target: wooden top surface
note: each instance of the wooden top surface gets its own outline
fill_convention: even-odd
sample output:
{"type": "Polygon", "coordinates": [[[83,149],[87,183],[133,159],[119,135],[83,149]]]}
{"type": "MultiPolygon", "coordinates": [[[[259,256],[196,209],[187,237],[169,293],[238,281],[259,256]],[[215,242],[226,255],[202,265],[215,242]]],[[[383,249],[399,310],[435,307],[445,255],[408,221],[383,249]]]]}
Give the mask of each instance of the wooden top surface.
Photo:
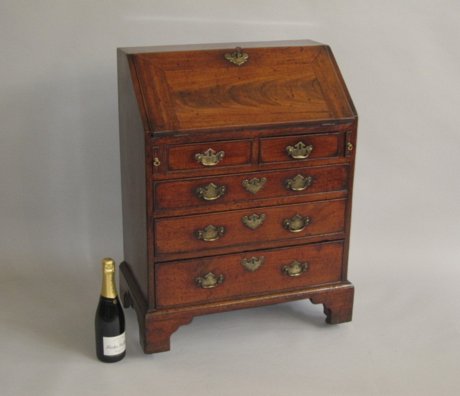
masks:
{"type": "Polygon", "coordinates": [[[130,62],[131,76],[145,126],[150,132],[209,130],[219,128],[257,127],[348,120],[356,118],[356,112],[329,47],[310,41],[283,41],[266,43],[216,44],[196,46],[127,48],[118,50],[122,56],[126,54],[130,62]],[[234,52],[237,45],[248,55],[247,61],[239,67],[225,59],[225,54],[234,52]]]}

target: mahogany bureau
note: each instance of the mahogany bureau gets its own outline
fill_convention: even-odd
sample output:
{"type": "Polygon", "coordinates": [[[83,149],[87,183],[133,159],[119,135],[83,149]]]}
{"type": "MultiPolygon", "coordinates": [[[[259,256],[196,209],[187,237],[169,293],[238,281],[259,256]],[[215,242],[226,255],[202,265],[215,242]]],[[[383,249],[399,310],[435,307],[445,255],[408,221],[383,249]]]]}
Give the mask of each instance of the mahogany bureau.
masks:
{"type": "Polygon", "coordinates": [[[146,353],[169,351],[171,334],[181,325],[189,323],[193,316],[309,298],[314,304],[323,304],[327,322],[332,324],[351,321],[354,289],[347,279],[347,268],[357,123],[357,115],[329,46],[309,41],[282,41],[278,42],[118,49],[118,78],[124,243],[125,260],[120,266],[120,293],[125,307],[133,306],[138,316],[141,343],[146,353]]]}

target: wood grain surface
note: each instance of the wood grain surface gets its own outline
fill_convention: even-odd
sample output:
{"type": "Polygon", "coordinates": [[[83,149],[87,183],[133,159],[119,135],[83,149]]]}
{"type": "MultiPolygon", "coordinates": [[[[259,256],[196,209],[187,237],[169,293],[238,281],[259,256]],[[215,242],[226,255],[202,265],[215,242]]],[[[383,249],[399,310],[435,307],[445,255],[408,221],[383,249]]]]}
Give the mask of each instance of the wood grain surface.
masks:
{"type": "Polygon", "coordinates": [[[187,252],[194,255],[208,255],[213,254],[213,250],[238,245],[242,249],[250,249],[251,243],[256,245],[262,241],[267,242],[294,239],[299,239],[317,235],[338,233],[344,230],[346,200],[324,201],[300,204],[256,208],[194,216],[187,216],[159,219],[155,220],[156,250],[156,255],[163,255],[168,254],[169,259],[173,258],[175,254],[187,252]],[[225,234],[217,240],[209,242],[198,239],[196,235],[197,230],[203,230],[209,225],[225,228],[225,234]],[[296,215],[300,215],[309,218],[310,223],[300,232],[290,232],[283,225],[284,221],[296,215]],[[252,230],[243,224],[242,218],[253,214],[265,214],[265,220],[259,228],[252,230]]]}
{"type": "Polygon", "coordinates": [[[290,290],[308,286],[340,281],[342,260],[343,242],[332,242],[321,244],[317,244],[265,251],[260,251],[213,257],[205,259],[185,260],[178,262],[172,262],[156,265],[157,290],[156,295],[158,307],[164,307],[216,301],[223,299],[246,297],[256,294],[262,294],[271,293],[282,290],[290,290]],[[195,279],[210,272],[223,276],[223,282],[214,288],[204,289],[196,284],[195,279]],[[308,265],[307,270],[298,276],[291,277],[283,273],[283,267],[290,264],[295,260],[308,265]],[[240,262],[244,259],[250,259],[263,257],[263,264],[254,272],[247,271],[240,262]]]}
{"type": "Polygon", "coordinates": [[[232,52],[234,48],[212,50],[167,52],[144,52],[130,55],[140,82],[142,99],[145,105],[148,122],[152,131],[181,130],[195,130],[212,127],[266,124],[281,124],[301,121],[355,118],[355,114],[347,96],[340,83],[335,66],[326,47],[322,46],[306,46],[304,47],[278,47],[245,49],[249,56],[248,62],[239,67],[228,62],[225,58],[226,53],[232,52]]]}
{"type": "Polygon", "coordinates": [[[235,175],[230,175],[157,182],[155,184],[155,201],[154,205],[156,214],[162,216],[178,213],[172,210],[185,209],[181,213],[191,213],[190,209],[199,207],[204,212],[223,210],[230,210],[242,203],[250,207],[265,206],[279,203],[273,198],[298,198],[304,201],[309,200],[309,196],[316,195],[325,196],[321,193],[340,192],[347,192],[349,165],[340,166],[306,167],[277,171],[262,171],[251,173],[243,173],[235,175]],[[212,183],[219,187],[225,187],[223,195],[212,201],[201,199],[197,193],[197,189],[205,187],[212,183]],[[311,184],[303,190],[294,191],[286,187],[287,180],[293,179],[298,175],[311,178],[311,184]],[[252,193],[243,186],[245,181],[249,182],[255,179],[262,185],[259,191],[252,193]]]}
{"type": "Polygon", "coordinates": [[[120,138],[125,262],[121,265],[120,292],[125,307],[133,306],[137,313],[141,343],[146,353],[170,350],[170,335],[180,326],[190,322],[194,316],[277,303],[304,298],[323,305],[327,323],[341,323],[352,319],[354,289],[347,278],[354,168],[357,139],[357,114],[330,49],[325,45],[305,41],[239,45],[248,56],[248,61],[239,67],[227,61],[225,55],[236,50],[232,45],[216,45],[122,49],[118,51],[120,138]],[[196,157],[210,149],[223,154],[214,166],[204,166],[196,157]],[[284,223],[297,215],[310,220],[299,232],[290,232],[284,223]],[[286,148],[298,144],[312,147],[306,159],[293,158],[286,148]],[[296,260],[309,266],[297,276],[287,276],[283,268],[296,260]],[[242,266],[242,260],[264,256],[262,267],[252,272],[242,266]],[[196,190],[208,188],[212,184],[221,190],[215,200],[204,199],[196,190]],[[219,237],[205,242],[199,232],[211,225],[220,229],[219,237]],[[206,279],[209,273],[219,281],[214,288],[202,288],[195,279],[206,279]],[[310,178],[307,187],[296,190],[288,187],[288,180],[310,178]],[[264,179],[263,185],[256,191],[248,191],[247,183],[254,179],[264,179]]]}

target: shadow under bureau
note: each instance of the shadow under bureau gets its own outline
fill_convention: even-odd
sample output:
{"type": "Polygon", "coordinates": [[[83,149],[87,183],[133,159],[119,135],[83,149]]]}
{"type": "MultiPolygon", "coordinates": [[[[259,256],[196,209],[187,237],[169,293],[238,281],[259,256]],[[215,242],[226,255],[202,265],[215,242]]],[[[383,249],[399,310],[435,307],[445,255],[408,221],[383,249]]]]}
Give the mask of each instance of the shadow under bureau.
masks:
{"type": "Polygon", "coordinates": [[[351,321],[354,289],[347,279],[347,269],[354,162],[356,145],[357,115],[329,46],[309,41],[282,41],[277,42],[118,49],[118,73],[124,248],[124,261],[121,265],[120,292],[125,307],[133,306],[138,316],[141,342],[146,353],[169,351],[171,333],[198,315],[304,299],[323,305],[327,322],[332,324],[351,321]]]}

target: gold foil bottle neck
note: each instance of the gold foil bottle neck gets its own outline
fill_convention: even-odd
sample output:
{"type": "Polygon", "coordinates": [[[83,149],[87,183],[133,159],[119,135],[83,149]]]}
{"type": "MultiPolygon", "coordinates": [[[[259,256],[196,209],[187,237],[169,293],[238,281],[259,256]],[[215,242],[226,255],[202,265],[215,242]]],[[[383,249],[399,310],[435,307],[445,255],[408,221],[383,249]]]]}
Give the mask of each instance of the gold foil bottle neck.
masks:
{"type": "Polygon", "coordinates": [[[106,273],[115,272],[115,263],[113,259],[109,258],[105,258],[102,260],[103,272],[106,273]]]}
{"type": "Polygon", "coordinates": [[[101,294],[102,297],[109,298],[113,299],[117,297],[117,293],[115,281],[115,263],[113,259],[109,258],[104,258],[102,261],[102,270],[103,274],[101,294]]]}

